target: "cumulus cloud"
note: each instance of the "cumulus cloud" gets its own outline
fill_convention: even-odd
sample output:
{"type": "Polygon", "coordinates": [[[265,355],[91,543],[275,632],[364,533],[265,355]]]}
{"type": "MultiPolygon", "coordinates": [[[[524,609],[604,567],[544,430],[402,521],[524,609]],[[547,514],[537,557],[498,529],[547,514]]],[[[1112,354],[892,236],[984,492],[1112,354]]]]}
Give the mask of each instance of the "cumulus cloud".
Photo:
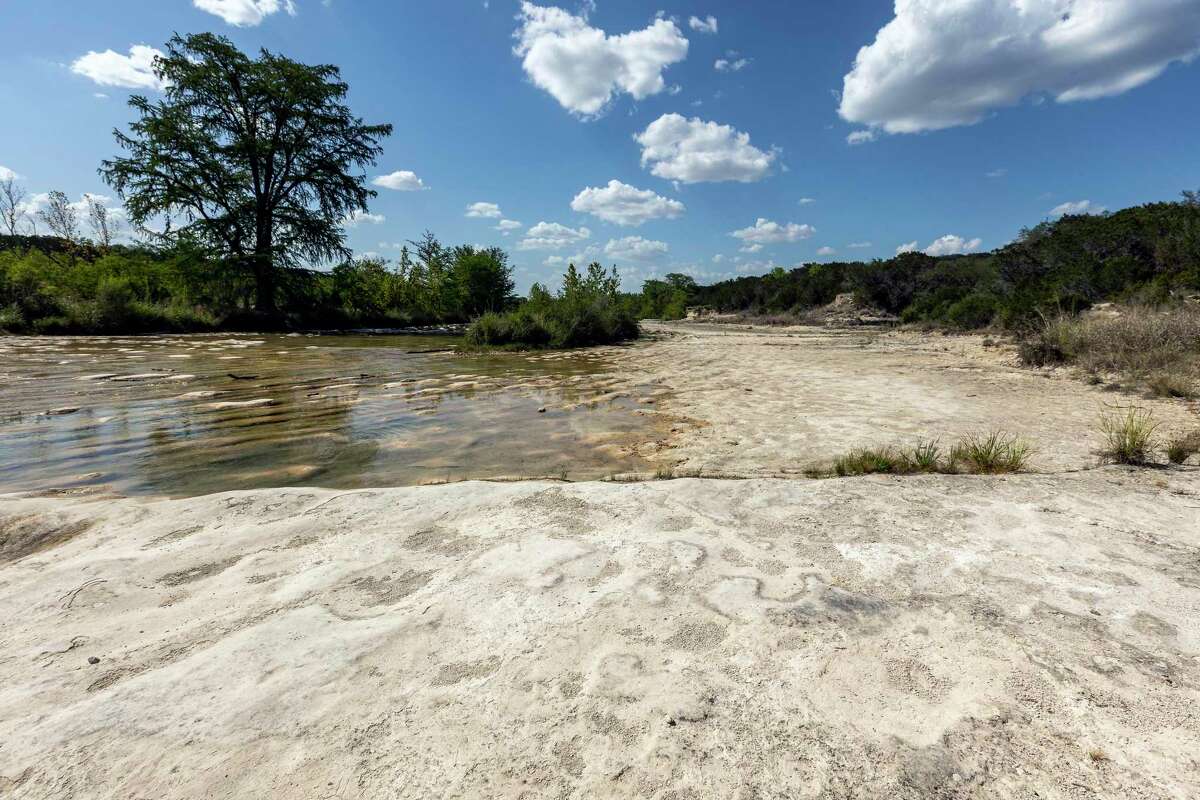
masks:
{"type": "Polygon", "coordinates": [[[713,15],[709,15],[703,19],[696,16],[691,16],[688,23],[691,30],[704,34],[714,34],[718,33],[718,21],[713,15]]]}
{"type": "Polygon", "coordinates": [[[1054,218],[1072,215],[1097,215],[1106,213],[1107,208],[1093,203],[1089,200],[1083,200],[1075,202],[1066,202],[1057,206],[1048,213],[1049,217],[1054,218]]]}
{"type": "Polygon", "coordinates": [[[72,72],[86,77],[100,85],[134,89],[162,90],[167,84],[156,76],[153,69],[155,59],[164,55],[160,50],[144,45],[135,45],[130,47],[128,55],[122,55],[110,49],[102,52],[92,51],[77,59],[71,65],[72,72]]]}
{"type": "Polygon", "coordinates": [[[845,79],[838,113],[847,121],[878,127],[892,133],[910,133],[978,123],[992,110],[1014,105],[1026,97],[1048,95],[1063,103],[1117,95],[1157,78],[1172,62],[1192,60],[1200,51],[1200,2],[1189,0],[895,0],[895,16],[858,55],[845,79]]]}
{"type": "Polygon", "coordinates": [[[815,198],[807,197],[802,197],[798,202],[799,205],[806,205],[811,204],[816,202],[815,198]]]}
{"type": "Polygon", "coordinates": [[[805,224],[789,223],[785,225],[763,218],[758,218],[754,226],[734,231],[730,235],[741,240],[749,245],[758,244],[790,243],[809,238],[816,232],[812,226],[805,224]]]}
{"type": "Polygon", "coordinates": [[[847,248],[854,249],[868,249],[873,246],[872,242],[866,241],[862,242],[857,242],[849,244],[847,248]]]}
{"type": "Polygon", "coordinates": [[[527,231],[526,236],[518,245],[519,250],[559,250],[576,245],[591,237],[591,231],[585,227],[573,229],[558,223],[551,223],[542,221],[536,224],[527,231]]]}
{"type": "Polygon", "coordinates": [[[502,233],[502,235],[507,236],[512,232],[523,227],[522,223],[518,221],[506,219],[501,219],[493,229],[502,233]]]}
{"type": "Polygon", "coordinates": [[[343,225],[346,227],[356,227],[361,224],[383,224],[386,220],[386,216],[379,214],[374,214],[360,210],[355,211],[343,218],[343,225]]]}
{"type": "Polygon", "coordinates": [[[16,180],[20,179],[21,176],[11,169],[3,165],[0,165],[0,181],[16,180]]]}
{"type": "Polygon", "coordinates": [[[644,261],[651,260],[664,256],[668,253],[669,247],[665,242],[645,239],[639,236],[632,236],[619,239],[611,240],[605,245],[604,253],[611,258],[622,260],[644,261]]]}
{"type": "Polygon", "coordinates": [[[977,251],[982,244],[982,240],[978,238],[967,240],[957,235],[944,235],[933,242],[923,251],[930,256],[959,255],[977,251]]]}
{"type": "Polygon", "coordinates": [[[553,96],[564,108],[582,117],[593,117],[602,114],[615,95],[624,91],[638,101],[668,88],[662,74],[666,68],[687,58],[688,42],[673,20],[658,18],[643,30],[612,36],[590,25],[586,13],[578,16],[556,7],[544,7],[523,1],[518,18],[522,24],[513,36],[518,40],[513,52],[521,58],[524,71],[533,83],[553,96]]]}
{"type": "Polygon", "coordinates": [[[478,202],[468,205],[465,216],[471,218],[499,218],[503,216],[500,208],[498,204],[487,202],[478,202]]]}
{"type": "Polygon", "coordinates": [[[228,24],[240,27],[257,26],[268,16],[282,10],[293,16],[297,13],[293,0],[193,0],[195,7],[201,10],[220,17],[228,24]]]}
{"type": "Polygon", "coordinates": [[[755,243],[751,244],[747,244],[740,248],[739,251],[744,253],[753,254],[757,253],[764,249],[764,245],[760,243],[755,243]]]}
{"type": "Polygon", "coordinates": [[[823,246],[817,250],[817,256],[827,256],[834,255],[836,252],[835,248],[828,246],[823,246]]]}
{"type": "Polygon", "coordinates": [[[751,60],[747,58],[741,58],[733,60],[722,58],[714,61],[714,69],[719,72],[737,72],[749,65],[751,60]]]}
{"type": "Polygon", "coordinates": [[[604,187],[586,187],[571,202],[572,210],[582,213],[589,213],[603,220],[624,226],[639,226],[649,220],[660,218],[674,219],[682,215],[686,209],[682,202],[661,196],[650,190],[640,189],[613,179],[604,187]]]}
{"type": "Polygon", "coordinates": [[[895,250],[896,255],[900,255],[906,253],[918,251],[918,242],[915,240],[911,242],[899,245],[895,250]]]}
{"type": "Polygon", "coordinates": [[[419,191],[427,188],[421,179],[411,171],[401,170],[389,174],[376,177],[372,182],[375,186],[397,191],[419,191]]]}
{"type": "Polygon", "coordinates": [[[650,167],[651,173],[659,177],[684,183],[734,181],[747,183],[760,180],[768,175],[777,153],[763,151],[751,145],[749,135],[730,126],[669,113],[652,122],[642,133],[635,135],[635,139],[642,147],[641,161],[643,168],[650,167]]]}

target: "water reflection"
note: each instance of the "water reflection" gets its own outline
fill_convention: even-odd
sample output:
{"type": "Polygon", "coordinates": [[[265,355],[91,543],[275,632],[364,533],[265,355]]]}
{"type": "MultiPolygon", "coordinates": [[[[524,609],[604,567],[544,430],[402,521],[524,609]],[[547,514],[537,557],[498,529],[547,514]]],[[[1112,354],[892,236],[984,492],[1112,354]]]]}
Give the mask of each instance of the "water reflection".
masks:
{"type": "Polygon", "coordinates": [[[619,383],[607,351],[467,356],[446,352],[455,342],[443,337],[219,336],[44,338],[0,338],[0,492],[104,483],[123,493],[182,495],[286,485],[313,485],[340,488],[420,484],[432,481],[560,474],[583,479],[646,467],[631,451],[654,424],[629,397],[612,391],[619,383]]]}

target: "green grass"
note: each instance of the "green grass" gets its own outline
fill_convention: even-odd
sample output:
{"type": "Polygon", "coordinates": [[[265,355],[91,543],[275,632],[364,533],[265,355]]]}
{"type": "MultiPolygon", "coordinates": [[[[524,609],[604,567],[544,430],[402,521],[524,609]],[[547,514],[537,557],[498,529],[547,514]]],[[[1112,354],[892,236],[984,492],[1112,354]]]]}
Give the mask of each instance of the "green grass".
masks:
{"type": "Polygon", "coordinates": [[[985,434],[973,434],[961,437],[949,451],[945,451],[937,440],[925,440],[910,448],[890,447],[858,448],[835,460],[830,466],[811,469],[805,473],[810,477],[847,477],[876,474],[905,475],[928,473],[953,474],[963,473],[978,474],[998,474],[1019,472],[1026,469],[1033,452],[1029,444],[1015,435],[998,431],[985,434]]]}

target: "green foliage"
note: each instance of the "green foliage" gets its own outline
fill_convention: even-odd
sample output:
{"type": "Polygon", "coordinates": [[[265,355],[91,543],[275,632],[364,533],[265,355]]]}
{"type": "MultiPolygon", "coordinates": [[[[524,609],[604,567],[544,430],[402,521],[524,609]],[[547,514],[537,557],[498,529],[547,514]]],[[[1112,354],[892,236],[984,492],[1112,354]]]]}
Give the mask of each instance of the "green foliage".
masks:
{"type": "Polygon", "coordinates": [[[598,263],[592,263],[584,276],[571,264],[564,276],[562,289],[555,296],[536,283],[532,288],[529,299],[518,308],[505,314],[489,313],[477,320],[467,331],[467,343],[482,347],[544,347],[565,348],[612,343],[637,338],[639,334],[637,322],[619,295],[619,278],[615,270],[608,274],[598,263]]]}
{"type": "MultiPolygon", "coordinates": [[[[193,247],[178,247],[165,252],[115,246],[104,252],[81,249],[69,255],[60,249],[0,250],[0,327],[13,332],[109,333],[214,329],[220,327],[261,327],[265,320],[250,314],[257,298],[254,276],[231,262],[210,259],[193,247]]],[[[480,313],[514,306],[512,272],[505,253],[497,249],[480,250],[470,247],[445,248],[429,233],[417,247],[426,256],[413,259],[405,248],[400,263],[392,266],[378,259],[348,260],[325,272],[296,269],[279,270],[278,291],[285,325],[302,328],[396,327],[419,324],[467,322],[480,313]]]]}
{"type": "Polygon", "coordinates": [[[801,313],[830,303],[837,295],[853,291],[859,301],[902,317],[903,321],[932,323],[964,330],[998,324],[1017,329],[1032,327],[1043,316],[1075,312],[1104,301],[1162,303],[1179,294],[1200,290],[1200,205],[1193,192],[1180,203],[1156,203],[1101,216],[1070,216],[1023,231],[1018,240],[991,253],[934,258],[920,253],[906,253],[884,261],[816,264],[756,277],[743,277],[689,290],[687,304],[710,306],[720,311],[756,314],[801,313]]]}
{"type": "Polygon", "coordinates": [[[367,201],[375,196],[357,170],[374,163],[382,151],[377,141],[391,133],[391,125],[365,125],[344,103],[349,90],[335,65],[304,65],[263,49],[256,60],[241,52],[226,38],[206,33],[172,38],[154,65],[155,76],[165,85],[158,101],[135,95],[129,101],[137,116],[128,133],[116,132],[117,142],[129,155],[104,162],[100,173],[117,191],[136,226],[163,216],[170,222],[160,236],[173,244],[190,243],[202,247],[212,260],[231,262],[253,273],[258,311],[275,311],[278,268],[348,259],[343,219],[367,209],[367,201]]]}
{"type": "Polygon", "coordinates": [[[1001,431],[994,431],[986,434],[972,434],[961,438],[950,453],[949,461],[953,469],[962,469],[975,474],[1001,474],[1018,472],[1025,468],[1033,453],[1032,448],[1024,441],[1015,435],[1005,433],[1001,431]]]}

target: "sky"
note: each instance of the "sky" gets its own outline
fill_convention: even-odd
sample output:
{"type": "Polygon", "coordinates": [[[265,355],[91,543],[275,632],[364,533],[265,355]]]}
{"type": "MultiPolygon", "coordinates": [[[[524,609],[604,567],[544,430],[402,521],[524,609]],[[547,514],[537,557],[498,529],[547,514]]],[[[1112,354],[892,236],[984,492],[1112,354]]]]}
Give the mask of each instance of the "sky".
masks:
{"type": "Polygon", "coordinates": [[[346,229],[355,254],[395,258],[400,245],[431,229],[446,243],[504,247],[522,292],[535,280],[555,285],[568,260],[618,266],[627,291],[668,272],[685,272],[703,283],[821,261],[886,258],[906,249],[942,254],[991,250],[1012,240],[1023,228],[1064,213],[1094,213],[1178,197],[1181,190],[1200,187],[1200,0],[682,0],[569,2],[559,6],[513,0],[21,0],[0,0],[0,109],[0,178],[14,175],[36,204],[52,188],[78,200],[91,193],[118,210],[121,202],[96,174],[100,161],[117,153],[112,131],[129,123],[128,97],[160,91],[148,64],[172,33],[217,32],[249,52],[265,48],[306,63],[336,63],[350,86],[350,107],[368,122],[395,125],[380,161],[366,173],[379,195],[346,229]]]}

